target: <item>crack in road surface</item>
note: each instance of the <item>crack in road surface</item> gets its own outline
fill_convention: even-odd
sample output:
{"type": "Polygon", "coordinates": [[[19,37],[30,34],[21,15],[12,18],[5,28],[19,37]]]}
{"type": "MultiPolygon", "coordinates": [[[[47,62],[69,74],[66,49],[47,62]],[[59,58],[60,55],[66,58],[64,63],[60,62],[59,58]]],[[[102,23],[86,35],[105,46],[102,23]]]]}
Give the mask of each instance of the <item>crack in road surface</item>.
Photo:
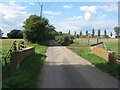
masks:
{"type": "Polygon", "coordinates": [[[118,81],[109,75],[103,72],[97,68],[89,62],[86,60],[77,55],[70,50],[65,47],[61,46],[54,41],[53,40],[50,44],[52,45],[57,44],[57,46],[53,46],[48,48],[47,55],[47,59],[46,57],[45,63],[41,71],[38,81],[38,88],[118,88],[118,81]]]}

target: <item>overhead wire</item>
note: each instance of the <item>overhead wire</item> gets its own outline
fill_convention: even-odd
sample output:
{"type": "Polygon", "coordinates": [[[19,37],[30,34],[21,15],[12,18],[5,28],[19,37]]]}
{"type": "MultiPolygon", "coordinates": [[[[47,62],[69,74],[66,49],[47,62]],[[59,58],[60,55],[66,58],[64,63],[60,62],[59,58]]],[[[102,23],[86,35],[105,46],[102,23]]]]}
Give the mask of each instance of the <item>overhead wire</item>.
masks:
{"type": "Polygon", "coordinates": [[[49,2],[49,4],[45,7],[44,11],[45,10],[54,2],[53,1],[49,2]]]}
{"type": "MultiPolygon", "coordinates": [[[[44,9],[45,10],[54,2],[52,1],[50,2],[49,3],[44,9]]],[[[43,4],[37,0],[37,2],[40,8],[41,8],[41,4],[42,6],[43,4]]],[[[44,7],[44,6],[43,5],[43,7],[44,7]]],[[[43,13],[42,12],[42,14],[43,14],[43,13]]]]}

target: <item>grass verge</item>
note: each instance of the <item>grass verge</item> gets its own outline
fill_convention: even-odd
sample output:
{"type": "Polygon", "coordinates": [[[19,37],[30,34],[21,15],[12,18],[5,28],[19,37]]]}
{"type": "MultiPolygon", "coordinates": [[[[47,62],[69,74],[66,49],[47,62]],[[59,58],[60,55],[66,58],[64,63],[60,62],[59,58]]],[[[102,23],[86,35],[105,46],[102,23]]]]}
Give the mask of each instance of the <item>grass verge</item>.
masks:
{"type": "Polygon", "coordinates": [[[36,88],[38,75],[40,74],[40,70],[43,64],[44,60],[46,56],[45,57],[45,53],[47,49],[47,47],[43,45],[33,44],[27,44],[27,46],[34,46],[35,48],[35,53],[25,58],[20,65],[20,68],[16,71],[10,74],[9,77],[3,79],[3,88],[36,88]]]}
{"type": "Polygon", "coordinates": [[[93,54],[93,53],[90,52],[92,51],[82,48],[78,48],[80,49],[72,49],[72,51],[73,51],[79,55],[80,56],[89,61],[97,67],[103,71],[109,74],[119,80],[120,80],[120,70],[117,69],[120,68],[120,64],[108,64],[106,60],[98,56],[93,54]]]}

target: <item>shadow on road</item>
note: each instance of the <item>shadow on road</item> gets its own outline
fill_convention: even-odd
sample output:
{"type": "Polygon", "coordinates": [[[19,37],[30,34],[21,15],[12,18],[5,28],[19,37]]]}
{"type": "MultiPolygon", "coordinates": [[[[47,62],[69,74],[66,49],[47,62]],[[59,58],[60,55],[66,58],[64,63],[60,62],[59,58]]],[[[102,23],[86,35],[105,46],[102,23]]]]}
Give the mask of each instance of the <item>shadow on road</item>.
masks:
{"type": "Polygon", "coordinates": [[[41,88],[116,88],[118,87],[118,83],[117,80],[115,80],[110,76],[94,67],[89,65],[73,64],[67,64],[67,61],[66,64],[61,64],[61,62],[46,62],[46,64],[43,69],[41,73],[42,76],[39,78],[38,87],[41,88]]]}
{"type": "Polygon", "coordinates": [[[48,46],[52,47],[53,46],[62,46],[62,45],[58,43],[54,40],[52,40],[50,41],[48,46]]]}

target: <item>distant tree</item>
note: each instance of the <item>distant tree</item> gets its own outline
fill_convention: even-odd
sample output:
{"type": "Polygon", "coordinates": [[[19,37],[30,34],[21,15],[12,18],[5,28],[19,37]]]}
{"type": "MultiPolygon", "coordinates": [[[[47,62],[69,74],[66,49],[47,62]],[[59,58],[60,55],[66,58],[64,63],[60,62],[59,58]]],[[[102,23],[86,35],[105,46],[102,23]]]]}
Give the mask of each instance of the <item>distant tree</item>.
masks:
{"type": "Polygon", "coordinates": [[[82,31],[80,31],[80,36],[82,36],[82,31]]]}
{"type": "Polygon", "coordinates": [[[120,35],[120,27],[115,27],[114,30],[118,38],[120,35]]]}
{"type": "Polygon", "coordinates": [[[79,34],[78,33],[76,37],[79,38],[79,34]]]}
{"type": "Polygon", "coordinates": [[[59,36],[64,34],[60,31],[60,33],[59,31],[57,35],[59,36]]]}
{"type": "Polygon", "coordinates": [[[108,31],[104,30],[104,35],[106,39],[107,36],[107,32],[108,31]]]}
{"type": "Polygon", "coordinates": [[[1,39],[3,34],[1,28],[0,30],[0,37],[1,39]]]}
{"type": "Polygon", "coordinates": [[[23,32],[20,30],[14,29],[8,33],[7,34],[8,38],[23,38],[23,32]]]}
{"type": "Polygon", "coordinates": [[[101,33],[100,28],[98,31],[98,37],[100,37],[101,33]]]}
{"type": "Polygon", "coordinates": [[[86,36],[88,36],[88,30],[86,30],[86,36]]]}
{"type": "Polygon", "coordinates": [[[92,37],[94,37],[95,33],[94,27],[92,30],[92,37]]]}
{"type": "Polygon", "coordinates": [[[113,34],[112,35],[112,31],[110,34],[111,38],[113,34]]]}
{"type": "Polygon", "coordinates": [[[76,32],[75,30],[74,35],[76,38],[76,32]]]}
{"type": "Polygon", "coordinates": [[[70,29],[68,33],[70,35],[71,34],[70,29]]]}

